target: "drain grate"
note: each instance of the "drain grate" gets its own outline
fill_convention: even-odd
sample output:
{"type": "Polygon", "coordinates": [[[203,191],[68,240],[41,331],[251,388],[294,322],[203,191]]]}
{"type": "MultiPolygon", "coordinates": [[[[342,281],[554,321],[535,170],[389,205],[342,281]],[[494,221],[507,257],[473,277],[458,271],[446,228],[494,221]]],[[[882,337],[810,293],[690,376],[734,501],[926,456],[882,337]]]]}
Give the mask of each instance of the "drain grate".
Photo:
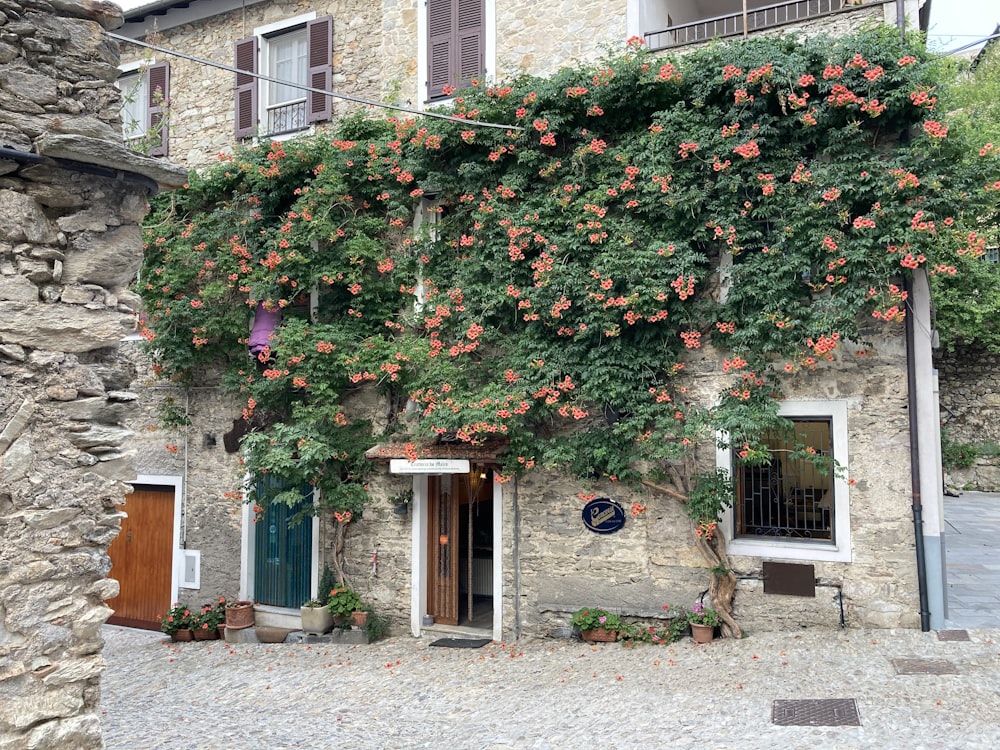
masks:
{"type": "Polygon", "coordinates": [[[862,726],[855,699],[801,699],[799,700],[774,700],[772,707],[772,724],[784,726],[862,726]]]}
{"type": "Polygon", "coordinates": [[[939,641],[970,641],[970,637],[966,629],[953,629],[951,630],[941,630],[937,631],[937,636],[939,641]]]}
{"type": "Polygon", "coordinates": [[[911,658],[902,658],[898,659],[893,659],[892,662],[898,675],[924,674],[942,675],[958,674],[958,670],[953,663],[946,660],[923,659],[911,658]]]}

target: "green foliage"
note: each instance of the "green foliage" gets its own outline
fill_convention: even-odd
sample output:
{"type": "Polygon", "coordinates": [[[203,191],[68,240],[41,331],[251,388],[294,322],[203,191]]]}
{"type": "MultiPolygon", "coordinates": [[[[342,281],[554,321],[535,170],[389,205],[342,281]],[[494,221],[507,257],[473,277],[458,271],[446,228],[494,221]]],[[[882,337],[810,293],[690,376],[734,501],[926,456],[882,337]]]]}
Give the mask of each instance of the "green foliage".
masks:
{"type": "Polygon", "coordinates": [[[161,631],[168,635],[172,635],[182,629],[190,629],[193,625],[194,619],[197,617],[184,603],[176,602],[166,614],[161,619],[161,631]]]}
{"type": "Polygon", "coordinates": [[[715,627],[721,624],[721,618],[715,610],[704,606],[703,602],[698,602],[692,608],[687,617],[688,623],[715,627]]]}
{"type": "Polygon", "coordinates": [[[387,432],[481,443],[498,437],[508,441],[502,480],[531,466],[562,467],[580,476],[632,480],[725,430],[745,461],[760,460],[762,435],[777,424],[783,382],[843,353],[845,343],[897,326],[906,310],[901,278],[919,266],[943,276],[966,271],[962,259],[981,253],[980,221],[996,211],[997,152],[970,152],[966,141],[948,136],[932,112],[939,67],[893,30],[875,29],[837,40],[773,37],[708,47],[670,61],[632,48],[594,64],[467,91],[453,101],[456,115],[518,126],[490,130],[449,121],[347,119],[335,134],[239,150],[173,195],[157,198],[146,226],[147,249],[140,288],[150,312],[145,335],[162,376],[189,383],[209,364],[226,366],[228,387],[246,398],[245,414],[256,427],[243,443],[248,472],[282,479],[281,487],[312,485],[334,511],[358,513],[366,500],[364,451],[380,437],[351,405],[377,394],[387,409],[387,432]],[[248,361],[245,344],[253,308],[282,310],[282,323],[262,361],[248,361]],[[689,388],[684,369],[702,354],[726,382],[711,410],[689,388]],[[433,190],[431,209],[416,228],[412,220],[420,199],[433,190]]]}
{"type": "Polygon", "coordinates": [[[952,440],[948,431],[942,427],[941,432],[941,440],[942,462],[944,468],[951,470],[972,467],[979,456],[984,454],[983,450],[974,444],[958,442],[952,440]]]}
{"type": "Polygon", "coordinates": [[[599,608],[591,607],[586,607],[578,610],[571,615],[571,625],[582,631],[598,629],[602,628],[609,631],[616,631],[624,628],[624,623],[618,615],[599,608]]]}
{"type": "Polygon", "coordinates": [[[349,617],[351,613],[362,608],[362,601],[359,595],[347,586],[343,584],[339,584],[330,591],[329,601],[327,605],[331,613],[335,616],[349,617]]]}
{"type": "MultiPolygon", "coordinates": [[[[1000,247],[1000,221],[994,204],[992,210],[983,210],[975,228],[985,241],[977,246],[975,252],[963,254],[951,261],[956,273],[939,273],[932,278],[936,324],[942,347],[949,351],[964,350],[1000,352],[1000,265],[983,258],[983,249],[1000,247]]],[[[964,144],[964,159],[973,161],[995,152],[1000,143],[1000,46],[994,44],[987,49],[980,64],[972,71],[960,66],[951,70],[941,90],[941,107],[951,130],[950,137],[964,144]]],[[[992,177],[986,177],[995,190],[1000,188],[995,169],[992,177]]]]}
{"type": "Polygon", "coordinates": [[[711,524],[718,521],[724,509],[731,506],[734,498],[734,487],[728,472],[720,469],[715,472],[696,475],[692,477],[693,485],[685,509],[689,517],[697,524],[711,524]]]}
{"type": "Polygon", "coordinates": [[[373,642],[382,639],[388,634],[391,623],[390,619],[385,615],[374,611],[370,611],[363,629],[368,638],[369,642],[373,642]]]}

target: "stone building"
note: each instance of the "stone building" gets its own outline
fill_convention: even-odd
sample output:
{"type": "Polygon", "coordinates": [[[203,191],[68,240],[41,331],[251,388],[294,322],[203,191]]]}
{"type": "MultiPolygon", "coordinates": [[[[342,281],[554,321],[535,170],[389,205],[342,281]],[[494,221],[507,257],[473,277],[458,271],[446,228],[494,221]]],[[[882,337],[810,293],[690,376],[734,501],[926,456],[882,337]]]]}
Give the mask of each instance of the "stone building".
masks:
{"type": "Polygon", "coordinates": [[[103,602],[117,593],[106,550],[119,531],[122,501],[135,475],[125,418],[137,396],[127,388],[135,373],[121,368],[114,352],[122,338],[134,330],[139,298],[127,290],[141,258],[140,222],[147,211],[147,198],[161,187],[182,184],[184,171],[125,150],[120,132],[117,45],[104,34],[124,21],[116,5],[99,1],[3,0],[0,4],[0,642],[0,748],[86,748],[102,746],[97,708],[102,661],[100,628],[111,611],[103,602]]]}
{"type": "MultiPolygon", "coordinates": [[[[151,2],[129,13],[121,34],[162,48],[126,50],[122,89],[139,91],[132,135],[150,135],[169,159],[197,168],[241,142],[309,134],[365,100],[421,109],[442,101],[472,78],[550,72],[565,61],[597,57],[605,46],[639,35],[654,49],[673,49],[715,37],[752,33],[843,32],[873,21],[897,22],[898,3],[875,2],[857,6],[787,3],[776,16],[773,8],[734,13],[721,3],[711,12],[696,11],[707,4],[627,2],[498,5],[491,0],[358,4],[325,0],[192,0],[151,2]],[[345,95],[355,100],[314,101],[316,92],[254,81],[250,71],[345,95]]],[[[370,485],[374,503],[350,530],[348,574],[367,600],[410,633],[419,634],[429,613],[440,622],[459,622],[496,638],[568,633],[568,614],[580,606],[602,604],[635,616],[660,617],[662,603],[690,605],[707,586],[707,571],[690,538],[690,523],[675,501],[610,485],[603,490],[622,507],[639,500],[648,511],[613,534],[595,534],[585,526],[577,494],[586,489],[569,478],[533,471],[512,484],[493,483],[490,452],[430,451],[414,464],[397,445],[372,451],[382,470],[370,485]],[[456,585],[441,587],[443,550],[456,531],[462,539],[456,585]]],[[[925,494],[924,543],[927,549],[930,608],[922,620],[911,506],[913,436],[919,433],[921,485],[937,488],[936,427],[928,352],[919,341],[909,347],[900,335],[873,331],[878,357],[842,356],[810,381],[788,383],[787,415],[820,425],[832,453],[858,483],[798,477],[782,500],[784,520],[761,521],[751,530],[731,515],[722,521],[740,580],[737,596],[740,620],[753,628],[850,625],[909,627],[943,622],[939,496],[925,494]],[[804,582],[811,596],[788,596],[765,591],[764,567],[804,582]],[[912,402],[901,385],[910,369],[916,378],[912,402]]],[[[298,601],[278,601],[260,585],[268,564],[294,568],[308,595],[314,594],[332,542],[328,518],[300,525],[293,543],[280,522],[255,524],[252,512],[232,490],[244,481],[232,444],[241,407],[215,391],[210,373],[193,389],[180,389],[143,374],[131,388],[145,395],[143,415],[135,420],[139,488],[162,500],[171,531],[161,608],[176,598],[195,604],[235,594],[258,601],[258,622],[296,627],[298,601]]],[[[716,360],[708,351],[690,363],[691,387],[714,393],[716,360]]],[[[915,19],[917,3],[906,2],[907,18],[915,19]]]]}

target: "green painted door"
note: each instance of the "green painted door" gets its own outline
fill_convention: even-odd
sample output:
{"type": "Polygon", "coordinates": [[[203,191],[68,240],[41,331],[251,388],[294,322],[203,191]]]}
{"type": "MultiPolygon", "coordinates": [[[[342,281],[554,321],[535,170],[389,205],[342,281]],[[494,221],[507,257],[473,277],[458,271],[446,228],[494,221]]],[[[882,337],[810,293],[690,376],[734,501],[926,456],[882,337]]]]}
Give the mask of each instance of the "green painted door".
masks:
{"type": "Polygon", "coordinates": [[[297,609],[310,597],[310,589],[312,546],[312,517],[300,513],[307,499],[295,506],[289,506],[283,503],[269,503],[255,524],[255,560],[254,599],[256,603],[297,609]]]}

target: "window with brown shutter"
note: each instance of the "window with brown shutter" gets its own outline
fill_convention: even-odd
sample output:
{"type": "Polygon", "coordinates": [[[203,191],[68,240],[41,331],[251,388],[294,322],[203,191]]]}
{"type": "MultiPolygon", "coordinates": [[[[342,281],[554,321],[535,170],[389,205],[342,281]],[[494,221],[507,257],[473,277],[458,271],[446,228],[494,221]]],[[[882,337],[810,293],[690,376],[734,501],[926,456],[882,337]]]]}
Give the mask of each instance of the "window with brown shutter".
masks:
{"type": "MultiPolygon", "coordinates": [[[[308,81],[311,88],[329,91],[332,86],[333,17],[325,16],[307,24],[308,48],[308,81]]],[[[307,122],[313,122],[330,119],[332,114],[332,97],[312,91],[308,93],[308,103],[307,122]]]]}
{"type": "Polygon", "coordinates": [[[149,156],[168,156],[168,124],[166,117],[169,101],[169,66],[167,62],[151,65],[147,72],[148,77],[147,92],[147,125],[146,136],[150,144],[149,156]]]}
{"type": "Polygon", "coordinates": [[[330,119],[332,115],[331,96],[315,91],[306,91],[303,86],[328,91],[332,88],[333,17],[325,16],[310,21],[294,23],[259,37],[254,35],[235,44],[236,69],[247,73],[237,73],[235,95],[235,135],[237,139],[260,134],[264,136],[276,136],[304,129],[311,123],[330,119]],[[249,73],[259,73],[282,82],[260,81],[249,73]],[[258,122],[262,110],[266,113],[266,120],[258,122]]]}
{"type": "Polygon", "coordinates": [[[461,88],[469,86],[472,79],[483,75],[485,68],[485,0],[428,0],[428,99],[447,97],[452,87],[461,88]]]}
{"type": "Polygon", "coordinates": [[[236,42],[235,49],[235,62],[234,67],[241,72],[236,74],[235,87],[235,138],[240,139],[254,135],[257,127],[257,114],[258,108],[257,101],[258,83],[256,77],[248,73],[257,73],[258,51],[257,37],[250,37],[236,42]]]}

